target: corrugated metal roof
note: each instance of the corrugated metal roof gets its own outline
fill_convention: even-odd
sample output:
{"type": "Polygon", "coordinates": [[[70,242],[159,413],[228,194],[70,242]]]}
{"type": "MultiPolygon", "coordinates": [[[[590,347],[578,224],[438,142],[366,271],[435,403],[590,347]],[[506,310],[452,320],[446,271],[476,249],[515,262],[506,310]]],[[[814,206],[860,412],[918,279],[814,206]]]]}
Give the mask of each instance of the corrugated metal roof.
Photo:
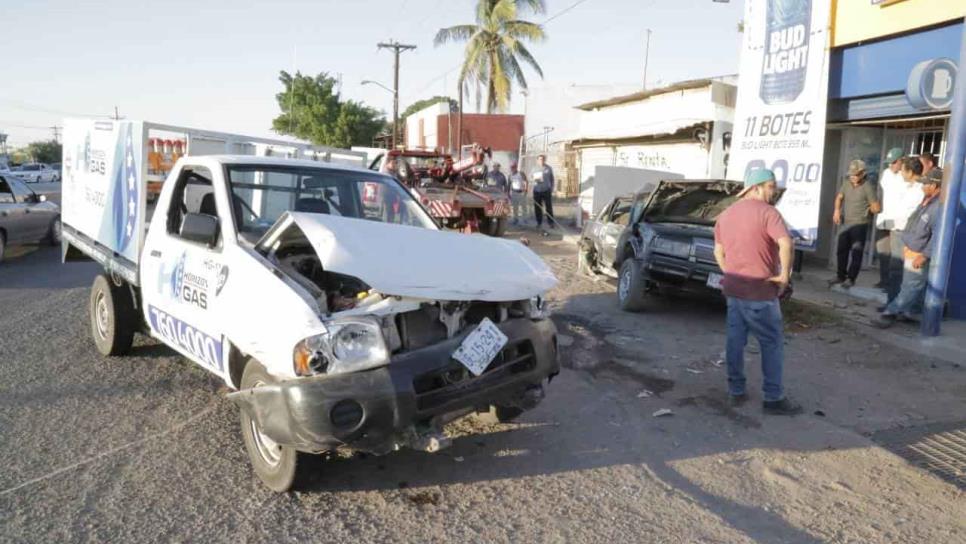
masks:
{"type": "Polygon", "coordinates": [[[717,79],[706,78],[679,82],[668,86],[653,89],[649,89],[626,95],[619,96],[597,101],[590,102],[576,106],[577,109],[588,111],[604,107],[608,107],[642,100],[654,96],[679,91],[701,88],[708,86],[717,79]]]}
{"type": "Polygon", "coordinates": [[[648,122],[625,125],[611,129],[590,133],[581,133],[580,138],[573,143],[582,142],[620,140],[639,138],[651,138],[672,135],[690,129],[703,127],[712,123],[710,119],[686,118],[653,122],[648,122]]]}

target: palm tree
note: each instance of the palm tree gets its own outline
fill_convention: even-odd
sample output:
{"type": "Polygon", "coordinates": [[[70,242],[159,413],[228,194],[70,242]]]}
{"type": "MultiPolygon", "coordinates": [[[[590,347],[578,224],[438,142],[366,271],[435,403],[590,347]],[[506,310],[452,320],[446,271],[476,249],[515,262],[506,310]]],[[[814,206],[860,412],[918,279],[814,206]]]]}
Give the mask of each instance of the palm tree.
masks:
{"type": "Polygon", "coordinates": [[[434,42],[437,46],[453,41],[467,42],[458,79],[461,97],[464,91],[475,86],[477,107],[480,105],[482,88],[486,88],[486,112],[491,113],[507,110],[509,104],[514,80],[524,89],[528,87],[521,63],[528,65],[542,78],[542,70],[522,41],[538,42],[545,39],[545,33],[541,25],[518,19],[518,8],[522,7],[537,13],[545,12],[544,0],[478,0],[476,11],[476,24],[466,24],[440,29],[436,35],[434,42]]]}

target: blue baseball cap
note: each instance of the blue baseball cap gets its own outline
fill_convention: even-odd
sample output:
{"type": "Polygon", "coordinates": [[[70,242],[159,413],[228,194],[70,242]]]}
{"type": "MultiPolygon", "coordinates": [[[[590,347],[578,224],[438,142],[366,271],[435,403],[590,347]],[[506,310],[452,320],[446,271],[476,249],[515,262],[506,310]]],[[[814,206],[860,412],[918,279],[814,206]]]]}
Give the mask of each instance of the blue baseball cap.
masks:
{"type": "Polygon", "coordinates": [[[744,186],[738,197],[744,196],[749,190],[758,185],[771,181],[777,181],[773,171],[769,169],[756,169],[749,172],[746,177],[744,182],[744,186]]]}

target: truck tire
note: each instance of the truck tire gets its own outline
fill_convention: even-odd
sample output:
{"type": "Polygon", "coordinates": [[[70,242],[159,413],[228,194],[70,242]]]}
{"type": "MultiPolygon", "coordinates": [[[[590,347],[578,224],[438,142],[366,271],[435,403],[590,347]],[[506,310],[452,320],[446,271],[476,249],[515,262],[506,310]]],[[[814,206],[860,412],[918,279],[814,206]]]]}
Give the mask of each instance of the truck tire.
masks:
{"type": "Polygon", "coordinates": [[[506,231],[507,225],[507,217],[501,217],[492,221],[492,232],[491,236],[498,237],[503,237],[506,231]]]}
{"type": "MultiPolygon", "coordinates": [[[[241,408],[239,417],[242,437],[253,469],[258,478],[270,489],[280,493],[303,487],[308,481],[314,469],[318,466],[319,456],[298,451],[291,447],[278,444],[261,432],[258,423],[250,417],[245,410],[241,408]]],[[[275,383],[276,381],[257,360],[249,359],[245,366],[241,381],[241,389],[252,388],[275,383]]]]}
{"type": "Polygon", "coordinates": [[[106,356],[115,356],[127,354],[132,346],[134,333],[139,323],[131,292],[126,285],[116,285],[106,274],[99,274],[94,280],[91,290],[89,314],[93,339],[99,352],[106,356]]]}
{"type": "Polygon", "coordinates": [[[624,261],[621,267],[618,282],[617,294],[620,308],[624,311],[633,312],[638,312],[644,309],[646,294],[646,281],[642,274],[641,264],[637,259],[629,258],[624,261]]]}

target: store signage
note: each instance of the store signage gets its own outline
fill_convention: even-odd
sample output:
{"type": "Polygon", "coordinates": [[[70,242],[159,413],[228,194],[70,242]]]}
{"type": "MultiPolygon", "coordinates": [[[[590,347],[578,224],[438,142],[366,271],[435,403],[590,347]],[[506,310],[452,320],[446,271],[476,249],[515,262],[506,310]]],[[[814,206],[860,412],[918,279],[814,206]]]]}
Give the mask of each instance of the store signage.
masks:
{"type": "Polygon", "coordinates": [[[746,25],[743,39],[733,139],[728,175],[729,179],[742,180],[753,169],[770,168],[775,172],[779,186],[786,188],[779,207],[800,249],[816,249],[822,179],[829,64],[828,37],[830,2],[819,0],[746,0],[745,12],[746,25]]]}
{"type": "Polygon", "coordinates": [[[910,104],[915,108],[921,110],[947,110],[951,108],[958,70],[957,63],[947,58],[941,58],[924,61],[917,64],[910,73],[907,84],[906,96],[910,104]]]}

